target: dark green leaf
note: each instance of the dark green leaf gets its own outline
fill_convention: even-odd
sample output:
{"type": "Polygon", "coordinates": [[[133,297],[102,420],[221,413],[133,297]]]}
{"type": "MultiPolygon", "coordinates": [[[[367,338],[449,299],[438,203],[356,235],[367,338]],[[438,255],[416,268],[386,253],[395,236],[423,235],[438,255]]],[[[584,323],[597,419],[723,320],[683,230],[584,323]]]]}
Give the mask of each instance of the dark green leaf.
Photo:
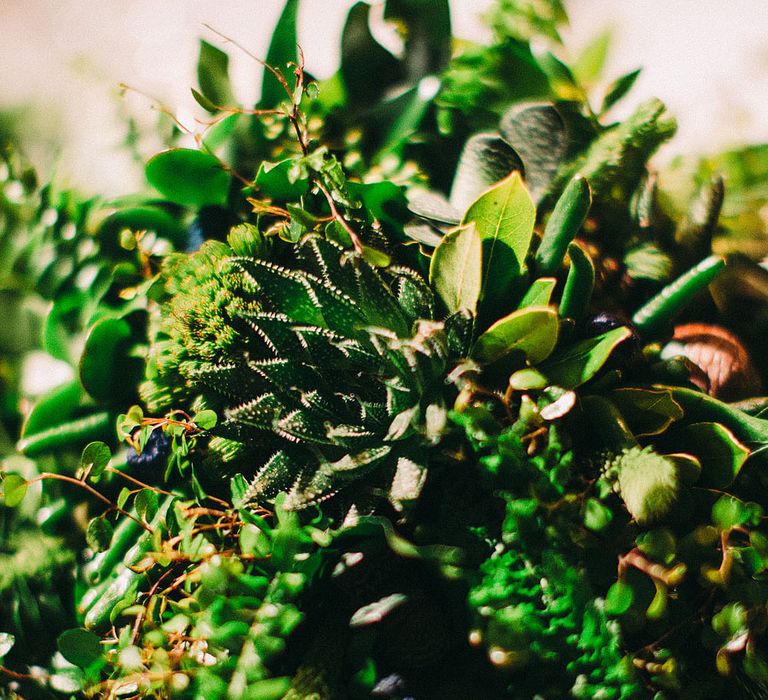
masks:
{"type": "Polygon", "coordinates": [[[479,337],[472,351],[472,356],[482,362],[490,363],[514,351],[519,351],[525,354],[527,360],[532,364],[538,364],[547,358],[552,352],[557,344],[559,325],[559,318],[556,310],[550,307],[538,307],[532,306],[515,311],[495,323],[479,337]]]}
{"type": "Polygon", "coordinates": [[[568,252],[570,260],[570,266],[560,304],[560,315],[565,318],[570,318],[578,322],[582,320],[589,307],[594,286],[595,274],[594,265],[589,255],[577,243],[573,242],[568,245],[568,252]]]}
{"type": "Polygon", "coordinates": [[[200,88],[200,94],[193,89],[193,94],[200,95],[208,106],[199,100],[198,101],[204,109],[215,112],[217,107],[233,105],[235,101],[230,82],[228,71],[229,57],[225,52],[201,39],[197,67],[197,77],[200,88]]]}
{"type": "Polygon", "coordinates": [[[226,201],[230,183],[230,176],[216,157],[198,150],[175,148],[157,154],[147,163],[145,172],[148,182],[169,200],[175,203],[198,208],[208,205],[223,205],[226,201]]]}
{"type": "Polygon", "coordinates": [[[607,90],[600,109],[601,114],[607,111],[627,94],[634,84],[642,69],[637,69],[620,77],[609,86],[607,90]]]}
{"type": "Polygon", "coordinates": [[[75,379],[54,389],[39,399],[30,412],[22,428],[21,437],[26,437],[40,432],[68,419],[78,408],[83,394],[79,379],[75,379]]]}
{"type": "Polygon", "coordinates": [[[609,358],[614,349],[631,335],[630,329],[625,327],[619,327],[595,338],[588,339],[572,345],[548,360],[540,369],[550,380],[552,384],[568,389],[573,389],[588,381],[596,374],[609,358]]]}
{"type": "MultiPolygon", "coordinates": [[[[278,70],[284,74],[290,62],[298,62],[297,39],[297,13],[299,4],[298,0],[287,0],[273,32],[266,58],[266,64],[278,70]]],[[[282,102],[290,98],[285,89],[269,69],[265,67],[263,74],[259,106],[264,109],[271,109],[276,107],[282,102]]]]}
{"type": "Polygon", "coordinates": [[[95,552],[102,552],[109,549],[114,530],[111,524],[104,518],[99,516],[91,519],[87,526],[86,535],[86,541],[89,547],[95,552]]]}
{"type": "Polygon", "coordinates": [[[134,506],[140,518],[148,522],[153,520],[158,511],[158,497],[156,492],[150,489],[143,489],[136,494],[134,501],[134,506]]]}
{"type": "Polygon", "coordinates": [[[125,320],[117,318],[105,318],[94,325],[88,334],[80,361],[80,378],[84,387],[92,397],[102,401],[112,402],[127,398],[134,390],[143,369],[143,362],[138,358],[130,356],[133,334],[130,326],[125,320]]]}
{"type": "Polygon", "coordinates": [[[198,104],[205,109],[211,112],[217,111],[217,106],[209,100],[202,94],[193,88],[191,90],[193,97],[198,104]]]}
{"type": "Polygon", "coordinates": [[[121,232],[125,229],[135,232],[144,231],[152,231],[161,237],[172,241],[176,246],[181,247],[186,243],[186,232],[176,219],[161,209],[147,206],[122,209],[107,217],[102,223],[99,230],[99,236],[116,242],[121,232]]]}
{"type": "Polygon", "coordinates": [[[18,474],[10,473],[5,475],[2,481],[3,489],[4,502],[7,507],[16,507],[22,502],[27,490],[27,480],[18,474]]]}
{"type": "Polygon", "coordinates": [[[532,241],[536,212],[533,202],[518,172],[512,174],[484,193],[469,207],[462,220],[463,225],[473,222],[483,242],[483,281],[481,291],[481,300],[488,303],[488,308],[493,308],[496,303],[507,303],[510,292],[525,271],[525,260],[532,241]]]}
{"type": "Polygon", "coordinates": [[[432,284],[450,312],[466,309],[474,313],[476,309],[482,285],[482,267],[483,261],[482,240],[474,224],[471,223],[457,228],[446,234],[435,250],[431,260],[429,277],[432,284]]]}
{"type": "Polygon", "coordinates": [[[675,421],[683,417],[683,410],[674,400],[670,391],[663,389],[623,388],[612,391],[609,398],[618,408],[635,436],[656,435],[662,433],[675,421]]]}
{"type": "Polygon", "coordinates": [[[730,430],[718,423],[710,422],[702,422],[689,425],[674,433],[675,443],[684,446],[684,450],[694,455],[701,464],[702,471],[698,486],[714,489],[725,489],[735,480],[751,451],[737,439],[730,430]]]}
{"type": "Polygon", "coordinates": [[[749,520],[751,516],[751,512],[746,503],[733,496],[725,495],[716,501],[712,508],[712,522],[720,529],[726,531],[743,524],[749,520]]]}
{"type": "Polygon", "coordinates": [[[77,628],[67,630],[60,635],[57,640],[57,647],[66,660],[75,665],[85,669],[102,657],[102,648],[100,639],[96,634],[84,629],[77,628]]]}
{"type": "Polygon", "coordinates": [[[254,179],[255,184],[266,197],[279,200],[297,200],[306,193],[309,187],[309,179],[303,179],[293,180],[289,175],[290,171],[294,164],[293,159],[287,159],[276,163],[271,163],[267,161],[262,161],[254,179]]]}
{"type": "Polygon", "coordinates": [[[80,464],[81,469],[88,471],[91,478],[97,479],[103,472],[107,466],[112,456],[110,448],[103,442],[95,441],[88,444],[83,450],[81,455],[80,464]]]}
{"type": "Polygon", "coordinates": [[[397,21],[405,30],[405,52],[404,61],[408,80],[415,81],[426,75],[440,72],[450,58],[452,41],[449,2],[445,0],[386,0],[384,14],[385,19],[397,21]]]}

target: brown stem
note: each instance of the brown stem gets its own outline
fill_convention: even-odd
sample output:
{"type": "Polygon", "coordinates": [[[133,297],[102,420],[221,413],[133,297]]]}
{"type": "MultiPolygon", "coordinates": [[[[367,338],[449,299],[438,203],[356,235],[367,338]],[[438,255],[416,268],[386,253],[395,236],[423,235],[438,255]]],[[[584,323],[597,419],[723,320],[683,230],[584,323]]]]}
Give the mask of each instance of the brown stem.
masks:
{"type": "Polygon", "coordinates": [[[106,471],[110,473],[118,475],[124,479],[142,488],[152,490],[160,494],[168,496],[173,496],[173,493],[148,485],[133,477],[121,471],[108,466],[106,471]]]}

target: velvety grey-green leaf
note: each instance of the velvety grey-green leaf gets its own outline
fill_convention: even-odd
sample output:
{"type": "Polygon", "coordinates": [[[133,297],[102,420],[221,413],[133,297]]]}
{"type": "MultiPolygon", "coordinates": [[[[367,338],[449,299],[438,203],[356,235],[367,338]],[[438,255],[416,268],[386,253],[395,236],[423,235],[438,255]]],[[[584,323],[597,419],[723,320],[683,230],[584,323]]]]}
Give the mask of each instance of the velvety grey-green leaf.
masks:
{"type": "Polygon", "coordinates": [[[474,224],[471,223],[453,230],[444,237],[433,253],[430,266],[430,281],[451,313],[464,309],[475,312],[481,291],[483,271],[483,242],[474,224]]]}

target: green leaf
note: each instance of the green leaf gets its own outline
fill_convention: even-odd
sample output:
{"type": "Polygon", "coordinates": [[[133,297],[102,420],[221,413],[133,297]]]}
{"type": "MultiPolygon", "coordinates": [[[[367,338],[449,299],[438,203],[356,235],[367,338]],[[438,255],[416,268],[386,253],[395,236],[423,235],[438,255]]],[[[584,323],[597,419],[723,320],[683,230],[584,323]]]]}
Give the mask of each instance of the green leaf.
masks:
{"type": "Polygon", "coordinates": [[[464,309],[475,313],[481,290],[483,257],[482,240],[475,226],[471,223],[452,230],[445,235],[435,250],[431,259],[429,277],[431,283],[451,313],[464,309]]]}
{"type": "Polygon", "coordinates": [[[15,636],[9,633],[4,632],[0,632],[0,661],[4,658],[15,644],[15,636]]]}
{"type": "Polygon", "coordinates": [[[456,169],[450,192],[449,204],[460,212],[465,211],[484,191],[507,176],[513,171],[521,171],[523,167],[520,159],[513,149],[496,133],[482,133],[471,136],[464,146],[456,169]]]}
{"type": "Polygon", "coordinates": [[[218,418],[216,412],[210,409],[206,409],[197,413],[193,416],[192,421],[200,428],[204,430],[209,430],[216,426],[218,418]]]}
{"type": "Polygon", "coordinates": [[[94,518],[89,521],[86,531],[86,541],[89,547],[95,552],[102,552],[108,550],[114,533],[112,525],[104,518],[100,516],[94,518]]]}
{"type": "Polygon", "coordinates": [[[191,92],[196,102],[202,107],[208,111],[213,112],[217,111],[217,105],[212,102],[208,99],[202,94],[193,88],[192,87],[191,92]]]}
{"type": "Polygon", "coordinates": [[[397,115],[387,132],[384,139],[384,146],[378,151],[374,160],[378,163],[383,159],[394,154],[398,154],[420,128],[423,121],[429,113],[434,99],[440,90],[440,81],[438,77],[433,75],[425,75],[415,87],[391,100],[387,107],[387,111],[397,115]]]}
{"type": "Polygon", "coordinates": [[[148,522],[153,520],[158,511],[158,497],[156,492],[148,488],[140,490],[136,495],[134,501],[134,506],[139,517],[148,522]]]}
{"type": "Polygon", "coordinates": [[[565,318],[570,318],[578,322],[582,320],[588,310],[594,287],[595,273],[594,265],[589,255],[577,243],[573,242],[568,245],[568,252],[570,260],[570,266],[560,304],[560,315],[565,318]]]}
{"type": "Polygon", "coordinates": [[[3,488],[4,502],[7,507],[16,507],[21,503],[26,493],[28,484],[26,480],[20,474],[10,473],[5,475],[2,481],[3,488]]]}
{"type": "Polygon", "coordinates": [[[495,323],[479,337],[471,353],[474,358],[482,362],[490,363],[514,351],[520,351],[524,353],[528,362],[532,364],[537,364],[543,361],[553,352],[558,340],[559,318],[556,310],[550,307],[537,307],[533,306],[515,311],[495,323]]]}
{"type": "Polygon", "coordinates": [[[452,38],[449,1],[445,0],[386,0],[384,14],[385,20],[392,21],[405,29],[405,49],[404,62],[408,79],[416,80],[422,76],[440,72],[451,57],[452,38]]]}
{"type": "Polygon", "coordinates": [[[143,363],[140,358],[129,356],[133,341],[133,334],[130,326],[125,320],[118,318],[105,318],[95,324],[91,329],[87,337],[80,360],[80,379],[85,389],[93,398],[107,402],[115,402],[129,397],[134,391],[143,371],[143,363]]]}
{"type": "Polygon", "coordinates": [[[745,523],[751,518],[752,514],[748,504],[733,496],[729,495],[724,495],[716,501],[712,508],[712,522],[720,529],[726,531],[745,523]]]}
{"type": "Polygon", "coordinates": [[[595,532],[600,532],[606,529],[610,524],[613,518],[611,510],[597,499],[590,498],[585,501],[583,508],[582,516],[585,527],[595,532]]]}
{"type": "Polygon", "coordinates": [[[517,307],[521,309],[531,306],[545,306],[549,304],[557,282],[555,278],[550,277],[548,278],[538,278],[532,283],[517,307]]]}
{"type": "Polygon", "coordinates": [[[155,155],[146,165],[145,172],[148,182],[170,201],[178,204],[198,208],[208,205],[222,205],[226,203],[230,182],[230,176],[216,157],[198,150],[179,148],[174,148],[155,155]]]}
{"type": "Polygon", "coordinates": [[[239,538],[241,554],[259,557],[267,557],[271,554],[272,544],[271,538],[261,529],[254,524],[248,523],[241,529],[239,538]]]}
{"type": "MultiPolygon", "coordinates": [[[[284,73],[289,63],[298,61],[297,40],[297,13],[299,4],[298,0],[287,0],[273,32],[266,58],[266,64],[284,73]]],[[[273,109],[288,98],[286,91],[269,69],[265,67],[263,74],[259,106],[264,109],[273,109]]]]}
{"type": "Polygon", "coordinates": [[[607,111],[627,94],[634,84],[642,69],[637,69],[622,76],[616,80],[608,87],[600,109],[600,115],[607,111]]]}
{"type": "Polygon", "coordinates": [[[80,465],[81,469],[88,471],[91,478],[97,479],[103,472],[107,466],[112,456],[110,448],[103,442],[97,440],[86,445],[81,454],[80,465]]]}
{"type": "Polygon", "coordinates": [[[737,439],[731,431],[721,424],[713,422],[701,422],[685,426],[674,433],[675,444],[684,446],[685,451],[694,455],[701,464],[701,476],[697,484],[705,488],[724,489],[733,483],[750,454],[750,450],[737,439]]]}
{"type": "Polygon", "coordinates": [[[51,427],[69,418],[79,406],[83,393],[79,379],[75,379],[70,382],[57,387],[42,397],[36,402],[23,425],[21,433],[22,438],[35,434],[51,427]]]}
{"type": "Polygon", "coordinates": [[[672,393],[667,389],[621,388],[611,392],[610,399],[619,409],[634,435],[638,436],[657,435],[663,433],[675,421],[683,417],[684,412],[678,403],[672,398],[672,393]]]}
{"type": "Polygon", "coordinates": [[[209,106],[197,100],[204,108],[210,111],[216,111],[217,107],[233,105],[235,102],[228,71],[229,57],[225,52],[201,39],[197,67],[197,77],[200,88],[199,94],[193,88],[193,94],[200,95],[209,106]]]}
{"type": "Polygon", "coordinates": [[[640,534],[636,539],[636,543],[638,548],[651,559],[665,565],[670,565],[675,559],[677,548],[677,543],[674,534],[669,530],[665,528],[656,528],[640,534]]]}
{"type": "Polygon", "coordinates": [[[100,639],[96,634],[84,629],[77,628],[67,630],[60,635],[57,640],[57,647],[66,660],[79,667],[85,669],[102,657],[102,647],[100,639]]]}
{"type": "Polygon", "coordinates": [[[107,217],[100,226],[98,237],[107,241],[114,241],[116,246],[120,233],[126,229],[134,232],[145,231],[150,231],[173,242],[178,247],[183,247],[186,242],[186,231],[173,216],[159,208],[146,206],[122,209],[107,217]]]}
{"type": "Polygon", "coordinates": [[[581,52],[573,65],[573,72],[577,78],[580,84],[589,87],[599,80],[603,71],[611,42],[612,36],[611,31],[604,31],[591,40],[581,52]]]}
{"type": "Polygon", "coordinates": [[[547,222],[542,240],[535,256],[538,273],[542,275],[554,275],[559,271],[569,245],[578,232],[585,220],[591,205],[591,193],[588,182],[581,176],[577,175],[568,184],[556,204],[547,222]]]}
{"type": "Polygon", "coordinates": [[[496,303],[508,304],[508,297],[515,284],[525,272],[525,260],[532,241],[536,214],[535,207],[518,171],[513,173],[480,196],[469,208],[463,217],[462,225],[474,223],[483,243],[483,277],[480,298],[492,309],[496,303]]]}
{"type": "Polygon", "coordinates": [[[120,491],[117,498],[116,502],[117,508],[123,509],[128,499],[131,495],[131,491],[128,487],[123,487],[120,491]]]}
{"type": "Polygon", "coordinates": [[[629,584],[621,580],[619,580],[610,587],[606,595],[605,606],[606,613],[613,616],[618,616],[624,614],[631,606],[634,600],[634,590],[629,584]]]}
{"type": "Polygon", "coordinates": [[[539,368],[550,380],[552,384],[568,389],[573,389],[590,380],[602,367],[619,344],[631,336],[631,330],[626,327],[619,327],[597,337],[585,340],[572,345],[560,353],[551,358],[539,368]]]}
{"type": "Polygon", "coordinates": [[[303,179],[293,180],[290,176],[290,172],[294,164],[294,159],[288,159],[275,163],[262,160],[253,182],[266,197],[279,200],[297,200],[306,193],[309,187],[309,179],[303,179]]]}

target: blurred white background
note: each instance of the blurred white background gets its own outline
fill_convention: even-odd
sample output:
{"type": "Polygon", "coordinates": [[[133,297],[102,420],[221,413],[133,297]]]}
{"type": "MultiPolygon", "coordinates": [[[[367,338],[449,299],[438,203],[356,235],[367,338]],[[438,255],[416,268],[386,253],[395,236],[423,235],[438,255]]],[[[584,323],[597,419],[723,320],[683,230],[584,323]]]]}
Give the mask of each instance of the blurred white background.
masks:
{"type": "MultiPolygon", "coordinates": [[[[282,7],[282,0],[125,0],[108,2],[91,0],[1,0],[0,5],[0,110],[34,104],[38,109],[29,112],[28,130],[33,130],[68,181],[88,191],[119,195],[135,189],[140,171],[119,146],[126,133],[122,116],[129,112],[150,124],[155,118],[148,101],[135,95],[120,99],[117,87],[121,81],[161,100],[184,119],[195,107],[189,88],[194,86],[198,36],[221,46],[221,40],[204,27],[206,23],[248,47],[255,54],[265,56],[271,31],[282,7]]],[[[622,111],[651,96],[659,96],[679,120],[679,134],[660,157],[694,151],[704,153],[729,145],[768,141],[768,0],[565,0],[572,24],[565,35],[566,47],[575,53],[603,29],[612,28],[615,40],[607,62],[609,79],[642,65],[644,70],[622,111]]],[[[299,38],[309,65],[320,78],[333,72],[338,60],[338,38],[347,11],[354,0],[302,0],[299,38]]],[[[485,32],[478,15],[489,6],[491,0],[452,0],[454,34],[469,38],[481,38],[485,32]]],[[[257,95],[261,69],[250,59],[230,46],[231,70],[239,97],[247,103],[257,95]]]]}

